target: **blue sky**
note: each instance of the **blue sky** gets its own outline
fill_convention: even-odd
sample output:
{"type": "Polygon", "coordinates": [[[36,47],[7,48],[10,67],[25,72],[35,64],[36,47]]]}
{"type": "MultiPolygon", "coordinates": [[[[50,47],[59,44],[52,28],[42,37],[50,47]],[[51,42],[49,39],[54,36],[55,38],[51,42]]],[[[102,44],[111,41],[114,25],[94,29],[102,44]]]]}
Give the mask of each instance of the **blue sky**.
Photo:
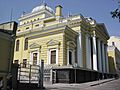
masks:
{"type": "MultiPolygon", "coordinates": [[[[116,0],[44,0],[49,6],[55,10],[55,6],[60,5],[58,4],[62,5],[63,9],[63,15],[66,16],[67,16],[69,12],[72,14],[81,14],[86,17],[91,17],[97,21],[99,23],[105,23],[105,24],[110,35],[120,36],[120,24],[117,19],[112,19],[110,14],[110,10],[111,11],[117,8],[118,7],[116,2],[114,1],[116,0]]],[[[13,10],[13,14],[12,12],[13,16],[12,19],[18,22],[18,19],[21,15],[23,11],[27,12],[27,13],[31,12],[33,8],[39,5],[41,5],[41,4],[43,0],[0,0],[0,23],[7,22],[5,21],[10,21],[11,11],[12,8],[13,10]]]]}

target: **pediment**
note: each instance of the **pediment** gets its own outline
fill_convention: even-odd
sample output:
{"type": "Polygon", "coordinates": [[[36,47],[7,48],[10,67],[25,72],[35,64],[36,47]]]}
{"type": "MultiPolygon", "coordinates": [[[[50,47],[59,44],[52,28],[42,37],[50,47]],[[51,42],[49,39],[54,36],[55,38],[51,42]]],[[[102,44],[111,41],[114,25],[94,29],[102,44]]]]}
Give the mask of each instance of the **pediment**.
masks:
{"type": "Polygon", "coordinates": [[[51,40],[48,42],[47,43],[48,46],[57,45],[61,44],[60,43],[59,41],[55,40],[51,39],[53,40],[51,40]]]}
{"type": "Polygon", "coordinates": [[[31,48],[29,49],[40,48],[40,45],[36,43],[32,43],[29,47],[31,48]]]}

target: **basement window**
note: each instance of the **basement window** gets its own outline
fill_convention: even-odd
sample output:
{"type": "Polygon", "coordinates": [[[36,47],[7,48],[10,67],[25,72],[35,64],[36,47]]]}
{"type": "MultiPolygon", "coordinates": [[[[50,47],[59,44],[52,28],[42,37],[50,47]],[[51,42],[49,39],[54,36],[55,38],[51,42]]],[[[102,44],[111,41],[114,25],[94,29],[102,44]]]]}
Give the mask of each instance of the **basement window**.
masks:
{"type": "Polygon", "coordinates": [[[30,28],[28,27],[26,27],[26,30],[30,28]]]}
{"type": "Polygon", "coordinates": [[[39,25],[40,24],[36,24],[35,27],[38,27],[39,25]]]}
{"type": "Polygon", "coordinates": [[[19,60],[14,60],[15,65],[16,64],[19,64],[19,60]]]}
{"type": "Polygon", "coordinates": [[[51,64],[56,64],[56,50],[52,50],[54,51],[51,51],[51,64]]]}

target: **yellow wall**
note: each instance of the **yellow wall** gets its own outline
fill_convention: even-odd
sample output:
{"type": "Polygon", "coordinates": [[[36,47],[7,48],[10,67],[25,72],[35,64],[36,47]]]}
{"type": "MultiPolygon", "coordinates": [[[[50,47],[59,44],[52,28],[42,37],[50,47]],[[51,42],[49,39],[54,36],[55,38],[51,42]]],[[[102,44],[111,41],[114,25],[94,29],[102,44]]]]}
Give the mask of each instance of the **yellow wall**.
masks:
{"type": "MultiPolygon", "coordinates": [[[[47,52],[48,48],[47,43],[48,42],[53,39],[54,40],[58,40],[56,41],[60,42],[60,46],[58,54],[59,56],[59,64],[62,65],[67,65],[67,43],[68,41],[72,41],[76,43],[77,45],[77,34],[81,33],[82,55],[83,67],[86,68],[86,36],[87,34],[91,36],[90,37],[96,36],[96,38],[98,38],[106,44],[107,44],[107,40],[109,36],[106,34],[105,34],[104,30],[101,30],[101,28],[106,30],[102,25],[100,26],[99,27],[96,22],[95,24],[96,26],[92,25],[94,24],[94,22],[88,20],[88,21],[81,15],[74,15],[67,18],[62,18],[62,17],[58,19],[58,17],[54,17],[54,15],[46,18],[45,17],[43,14],[40,17],[39,15],[34,17],[34,13],[33,13],[33,17],[25,19],[24,18],[26,17],[22,17],[21,21],[22,19],[23,21],[21,22],[25,22],[29,21],[30,23],[25,24],[21,25],[20,25],[18,29],[22,30],[26,30],[26,27],[30,27],[30,30],[28,30],[29,33],[25,34],[27,33],[22,34],[24,33],[19,34],[18,32],[18,36],[16,40],[19,39],[20,39],[20,48],[19,52],[16,52],[15,50],[14,60],[20,60],[20,63],[22,63],[23,59],[31,60],[30,59],[30,54],[31,50],[29,47],[28,50],[24,50],[24,43],[25,37],[28,37],[29,41],[29,46],[34,43],[35,43],[41,46],[39,49],[40,54],[39,58],[45,60],[45,64],[47,64],[48,58],[47,52]],[[58,26],[64,26],[62,25],[66,26],[70,26],[68,27],[75,31],[74,32],[70,32],[72,31],[66,30],[62,32],[54,33],[55,32],[61,28],[58,26]],[[39,18],[43,18],[43,17],[45,18],[37,21],[34,21],[34,19],[39,18]],[[38,27],[34,26],[38,24],[43,25],[43,27],[38,27]],[[30,22],[31,20],[34,22],[30,22]],[[50,31],[55,30],[52,32],[50,31]],[[92,24],[90,23],[92,22],[92,24]]],[[[61,8],[59,7],[55,9],[57,10],[56,15],[58,16],[62,14],[61,12],[61,8]]],[[[76,52],[75,60],[77,63],[77,51],[76,49],[75,54],[76,52]]],[[[31,14],[32,16],[32,13],[30,13],[31,14]]],[[[27,18],[27,13],[26,16],[27,18]]],[[[77,46],[76,48],[77,49],[77,46]]]]}
{"type": "Polygon", "coordinates": [[[25,23],[36,21],[43,18],[45,18],[45,14],[40,14],[42,15],[38,15],[30,18],[25,19],[21,21],[20,22],[24,24],[25,23]],[[38,19],[38,18],[39,18],[40,19],[38,19]]]}
{"type": "MultiPolygon", "coordinates": [[[[48,58],[47,60],[48,57],[47,56],[47,51],[48,49],[47,44],[50,40],[54,39],[52,40],[58,40],[56,41],[60,42],[59,54],[59,58],[58,61],[59,59],[59,64],[63,64],[61,60],[63,60],[63,56],[62,58],[63,54],[62,56],[63,52],[62,54],[63,49],[62,51],[63,47],[62,45],[63,43],[63,34],[61,33],[53,35],[48,36],[50,35],[44,37],[34,38],[34,37],[33,35],[33,39],[29,39],[28,42],[29,42],[28,45],[29,46],[34,43],[35,43],[41,46],[40,52],[40,56],[39,56],[41,60],[42,58],[45,62],[46,65],[47,63],[48,58]]],[[[21,38],[17,38],[16,40],[19,39],[20,41],[20,47],[19,51],[15,51],[14,58],[14,60],[20,60],[20,63],[24,62],[23,61],[23,59],[27,59],[29,62],[30,58],[30,49],[28,46],[28,50],[24,50],[24,42],[25,38],[23,37],[19,37],[21,38]]]]}
{"type": "MultiPolygon", "coordinates": [[[[63,49],[63,54],[64,52],[63,57],[64,57],[63,60],[64,65],[67,65],[67,45],[68,47],[67,43],[70,41],[73,41],[77,46],[77,35],[69,30],[65,30],[64,34],[64,38],[63,49]]],[[[76,52],[77,48],[78,47],[75,47],[75,56],[77,53],[76,54],[77,50],[76,52]]],[[[75,60],[77,64],[77,59],[76,61],[77,57],[75,57],[75,60]]]]}
{"type": "Polygon", "coordinates": [[[115,56],[115,52],[113,51],[108,51],[108,55],[109,65],[109,72],[111,73],[115,73],[116,71],[115,56]]]}

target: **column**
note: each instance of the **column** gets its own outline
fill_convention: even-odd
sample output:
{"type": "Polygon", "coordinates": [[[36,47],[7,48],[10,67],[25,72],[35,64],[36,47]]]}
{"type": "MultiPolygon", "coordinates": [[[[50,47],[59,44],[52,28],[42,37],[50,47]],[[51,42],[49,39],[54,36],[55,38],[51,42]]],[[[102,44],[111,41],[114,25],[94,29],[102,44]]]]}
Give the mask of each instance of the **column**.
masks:
{"type": "Polygon", "coordinates": [[[102,41],[102,60],[103,64],[102,62],[103,66],[103,72],[105,73],[106,72],[105,63],[105,52],[104,43],[102,41]]]}
{"type": "Polygon", "coordinates": [[[93,36],[93,70],[97,70],[95,71],[99,70],[97,68],[97,51],[96,42],[96,38],[97,37],[93,36]]]}
{"type": "Polygon", "coordinates": [[[67,44],[67,65],[70,65],[69,60],[69,46],[67,44]]]}
{"type": "Polygon", "coordinates": [[[91,50],[90,37],[89,35],[86,35],[86,67],[90,69],[91,69],[91,50]]]}
{"type": "Polygon", "coordinates": [[[106,43],[105,46],[105,56],[106,60],[105,58],[106,62],[106,73],[109,73],[109,69],[108,60],[107,47],[106,43]]]}
{"type": "Polygon", "coordinates": [[[81,32],[80,32],[77,38],[77,54],[78,66],[83,67],[82,54],[82,47],[81,38],[82,40],[81,32]]]}
{"type": "Polygon", "coordinates": [[[101,47],[101,42],[98,38],[98,58],[99,66],[98,64],[99,68],[99,72],[102,72],[102,62],[101,59],[102,61],[101,52],[102,52],[101,47]]]}

